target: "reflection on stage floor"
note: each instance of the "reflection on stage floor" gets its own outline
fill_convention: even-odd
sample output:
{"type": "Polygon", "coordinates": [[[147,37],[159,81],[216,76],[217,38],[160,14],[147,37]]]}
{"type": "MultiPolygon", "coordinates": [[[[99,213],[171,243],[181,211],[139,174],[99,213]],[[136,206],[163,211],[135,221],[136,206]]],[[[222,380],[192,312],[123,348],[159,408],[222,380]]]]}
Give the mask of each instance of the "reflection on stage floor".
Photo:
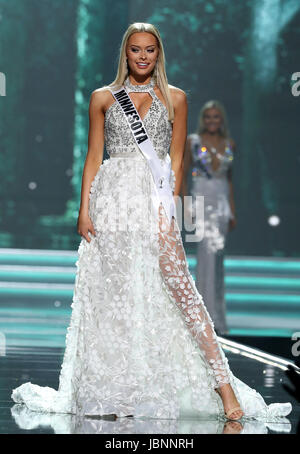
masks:
{"type": "Polygon", "coordinates": [[[5,356],[0,357],[1,367],[0,378],[1,382],[0,391],[0,433],[5,434],[37,433],[42,434],[52,433],[63,434],[90,434],[94,433],[105,434],[212,434],[233,433],[248,434],[297,433],[299,429],[300,405],[285,390],[282,385],[290,383],[284,372],[287,362],[282,357],[265,354],[261,351],[237,343],[227,338],[220,338],[227,357],[232,370],[235,375],[262,394],[267,403],[291,401],[294,411],[286,418],[282,418],[277,422],[268,423],[255,421],[227,422],[220,418],[208,420],[195,419],[185,420],[167,420],[132,418],[125,417],[116,419],[90,418],[80,418],[73,415],[43,414],[30,411],[23,405],[14,404],[10,397],[12,389],[27,381],[41,385],[57,388],[60,369],[63,356],[63,349],[52,347],[8,347],[5,356]]]}

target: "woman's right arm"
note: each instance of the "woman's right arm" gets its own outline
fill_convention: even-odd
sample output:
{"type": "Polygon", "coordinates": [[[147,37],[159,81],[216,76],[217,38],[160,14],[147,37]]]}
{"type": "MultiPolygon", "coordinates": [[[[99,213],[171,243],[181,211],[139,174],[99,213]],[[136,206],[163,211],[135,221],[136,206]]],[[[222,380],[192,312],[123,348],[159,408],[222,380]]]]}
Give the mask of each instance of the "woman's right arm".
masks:
{"type": "Polygon", "coordinates": [[[88,212],[90,188],[93,180],[103,160],[104,136],[104,107],[107,102],[107,94],[99,88],[91,93],[89,108],[89,122],[88,145],[88,149],[82,176],[81,199],[76,231],[90,243],[91,240],[88,234],[89,232],[95,235],[95,231],[88,212]]]}

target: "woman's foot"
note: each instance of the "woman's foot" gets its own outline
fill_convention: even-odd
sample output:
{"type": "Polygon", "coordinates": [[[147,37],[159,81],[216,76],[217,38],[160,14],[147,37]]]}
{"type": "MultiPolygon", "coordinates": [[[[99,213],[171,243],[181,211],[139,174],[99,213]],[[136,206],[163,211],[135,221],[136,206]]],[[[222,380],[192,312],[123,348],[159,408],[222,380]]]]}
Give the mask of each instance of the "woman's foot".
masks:
{"type": "Polygon", "coordinates": [[[233,420],[239,420],[244,414],[244,413],[240,407],[239,403],[237,400],[233,390],[230,384],[225,384],[220,387],[215,389],[215,390],[220,396],[222,400],[224,408],[225,415],[228,419],[233,420]]]}

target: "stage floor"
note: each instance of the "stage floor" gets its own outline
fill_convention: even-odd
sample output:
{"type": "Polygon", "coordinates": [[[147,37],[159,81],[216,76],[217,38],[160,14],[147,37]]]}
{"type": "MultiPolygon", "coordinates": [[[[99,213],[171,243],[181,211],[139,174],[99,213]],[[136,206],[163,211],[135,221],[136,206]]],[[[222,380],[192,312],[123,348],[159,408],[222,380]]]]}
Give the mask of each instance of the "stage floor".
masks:
{"type": "Polygon", "coordinates": [[[55,433],[68,434],[90,434],[94,433],[105,434],[220,434],[224,433],[269,434],[292,434],[299,433],[300,415],[300,404],[283,388],[283,384],[291,385],[289,378],[285,375],[285,368],[289,361],[279,356],[269,355],[260,350],[235,342],[233,338],[220,338],[232,371],[236,376],[261,393],[267,403],[284,402],[291,402],[293,406],[292,413],[286,418],[281,418],[280,422],[266,423],[254,421],[245,421],[241,424],[233,423],[225,423],[221,420],[212,419],[208,421],[199,419],[181,420],[145,420],[130,418],[119,418],[115,421],[85,418],[80,420],[74,416],[66,415],[42,415],[38,413],[28,411],[26,407],[14,404],[10,397],[12,389],[27,381],[44,386],[52,387],[57,389],[60,369],[63,356],[63,349],[54,347],[7,347],[5,356],[0,357],[1,366],[0,371],[0,434],[51,434],[55,433]]]}
{"type": "MultiPolygon", "coordinates": [[[[287,420],[274,424],[252,423],[246,422],[244,426],[219,421],[181,420],[143,420],[131,418],[121,418],[116,421],[79,419],[69,416],[29,414],[24,408],[15,407],[10,397],[12,389],[27,381],[43,386],[57,388],[64,349],[66,332],[70,319],[77,253],[73,251],[53,251],[14,249],[0,249],[0,434],[33,433],[48,433],[167,434],[190,434],[219,433],[235,431],[243,433],[299,433],[300,410],[299,405],[281,385],[289,383],[289,379],[285,374],[286,366],[297,359],[292,353],[292,345],[299,336],[300,314],[300,260],[254,257],[227,257],[225,261],[225,284],[229,335],[220,339],[234,375],[262,394],[267,403],[290,401],[294,408],[287,420]]],[[[196,266],[195,257],[188,255],[190,269],[194,276],[196,266]]]]}
{"type": "MultiPolygon", "coordinates": [[[[69,324],[76,269],[75,264],[78,256],[76,251],[65,251],[10,249],[1,248],[0,253],[0,332],[6,336],[6,346],[64,347],[66,330],[69,324]]],[[[300,323],[300,260],[288,258],[225,256],[225,288],[226,316],[230,336],[267,336],[271,338],[290,338],[299,331],[300,323]]],[[[194,278],[196,271],[196,257],[188,253],[189,268],[194,278]]]]}

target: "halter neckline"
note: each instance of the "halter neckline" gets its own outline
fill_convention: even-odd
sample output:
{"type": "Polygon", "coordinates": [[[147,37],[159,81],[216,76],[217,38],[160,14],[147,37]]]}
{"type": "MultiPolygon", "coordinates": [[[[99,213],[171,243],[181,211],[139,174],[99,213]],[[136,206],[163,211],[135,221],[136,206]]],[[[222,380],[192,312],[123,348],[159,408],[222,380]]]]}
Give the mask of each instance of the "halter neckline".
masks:
{"type": "Polygon", "coordinates": [[[124,82],[124,86],[126,87],[129,92],[146,92],[154,88],[155,84],[155,81],[153,75],[151,78],[150,82],[147,84],[143,84],[133,85],[130,81],[129,77],[128,75],[124,82]]]}

